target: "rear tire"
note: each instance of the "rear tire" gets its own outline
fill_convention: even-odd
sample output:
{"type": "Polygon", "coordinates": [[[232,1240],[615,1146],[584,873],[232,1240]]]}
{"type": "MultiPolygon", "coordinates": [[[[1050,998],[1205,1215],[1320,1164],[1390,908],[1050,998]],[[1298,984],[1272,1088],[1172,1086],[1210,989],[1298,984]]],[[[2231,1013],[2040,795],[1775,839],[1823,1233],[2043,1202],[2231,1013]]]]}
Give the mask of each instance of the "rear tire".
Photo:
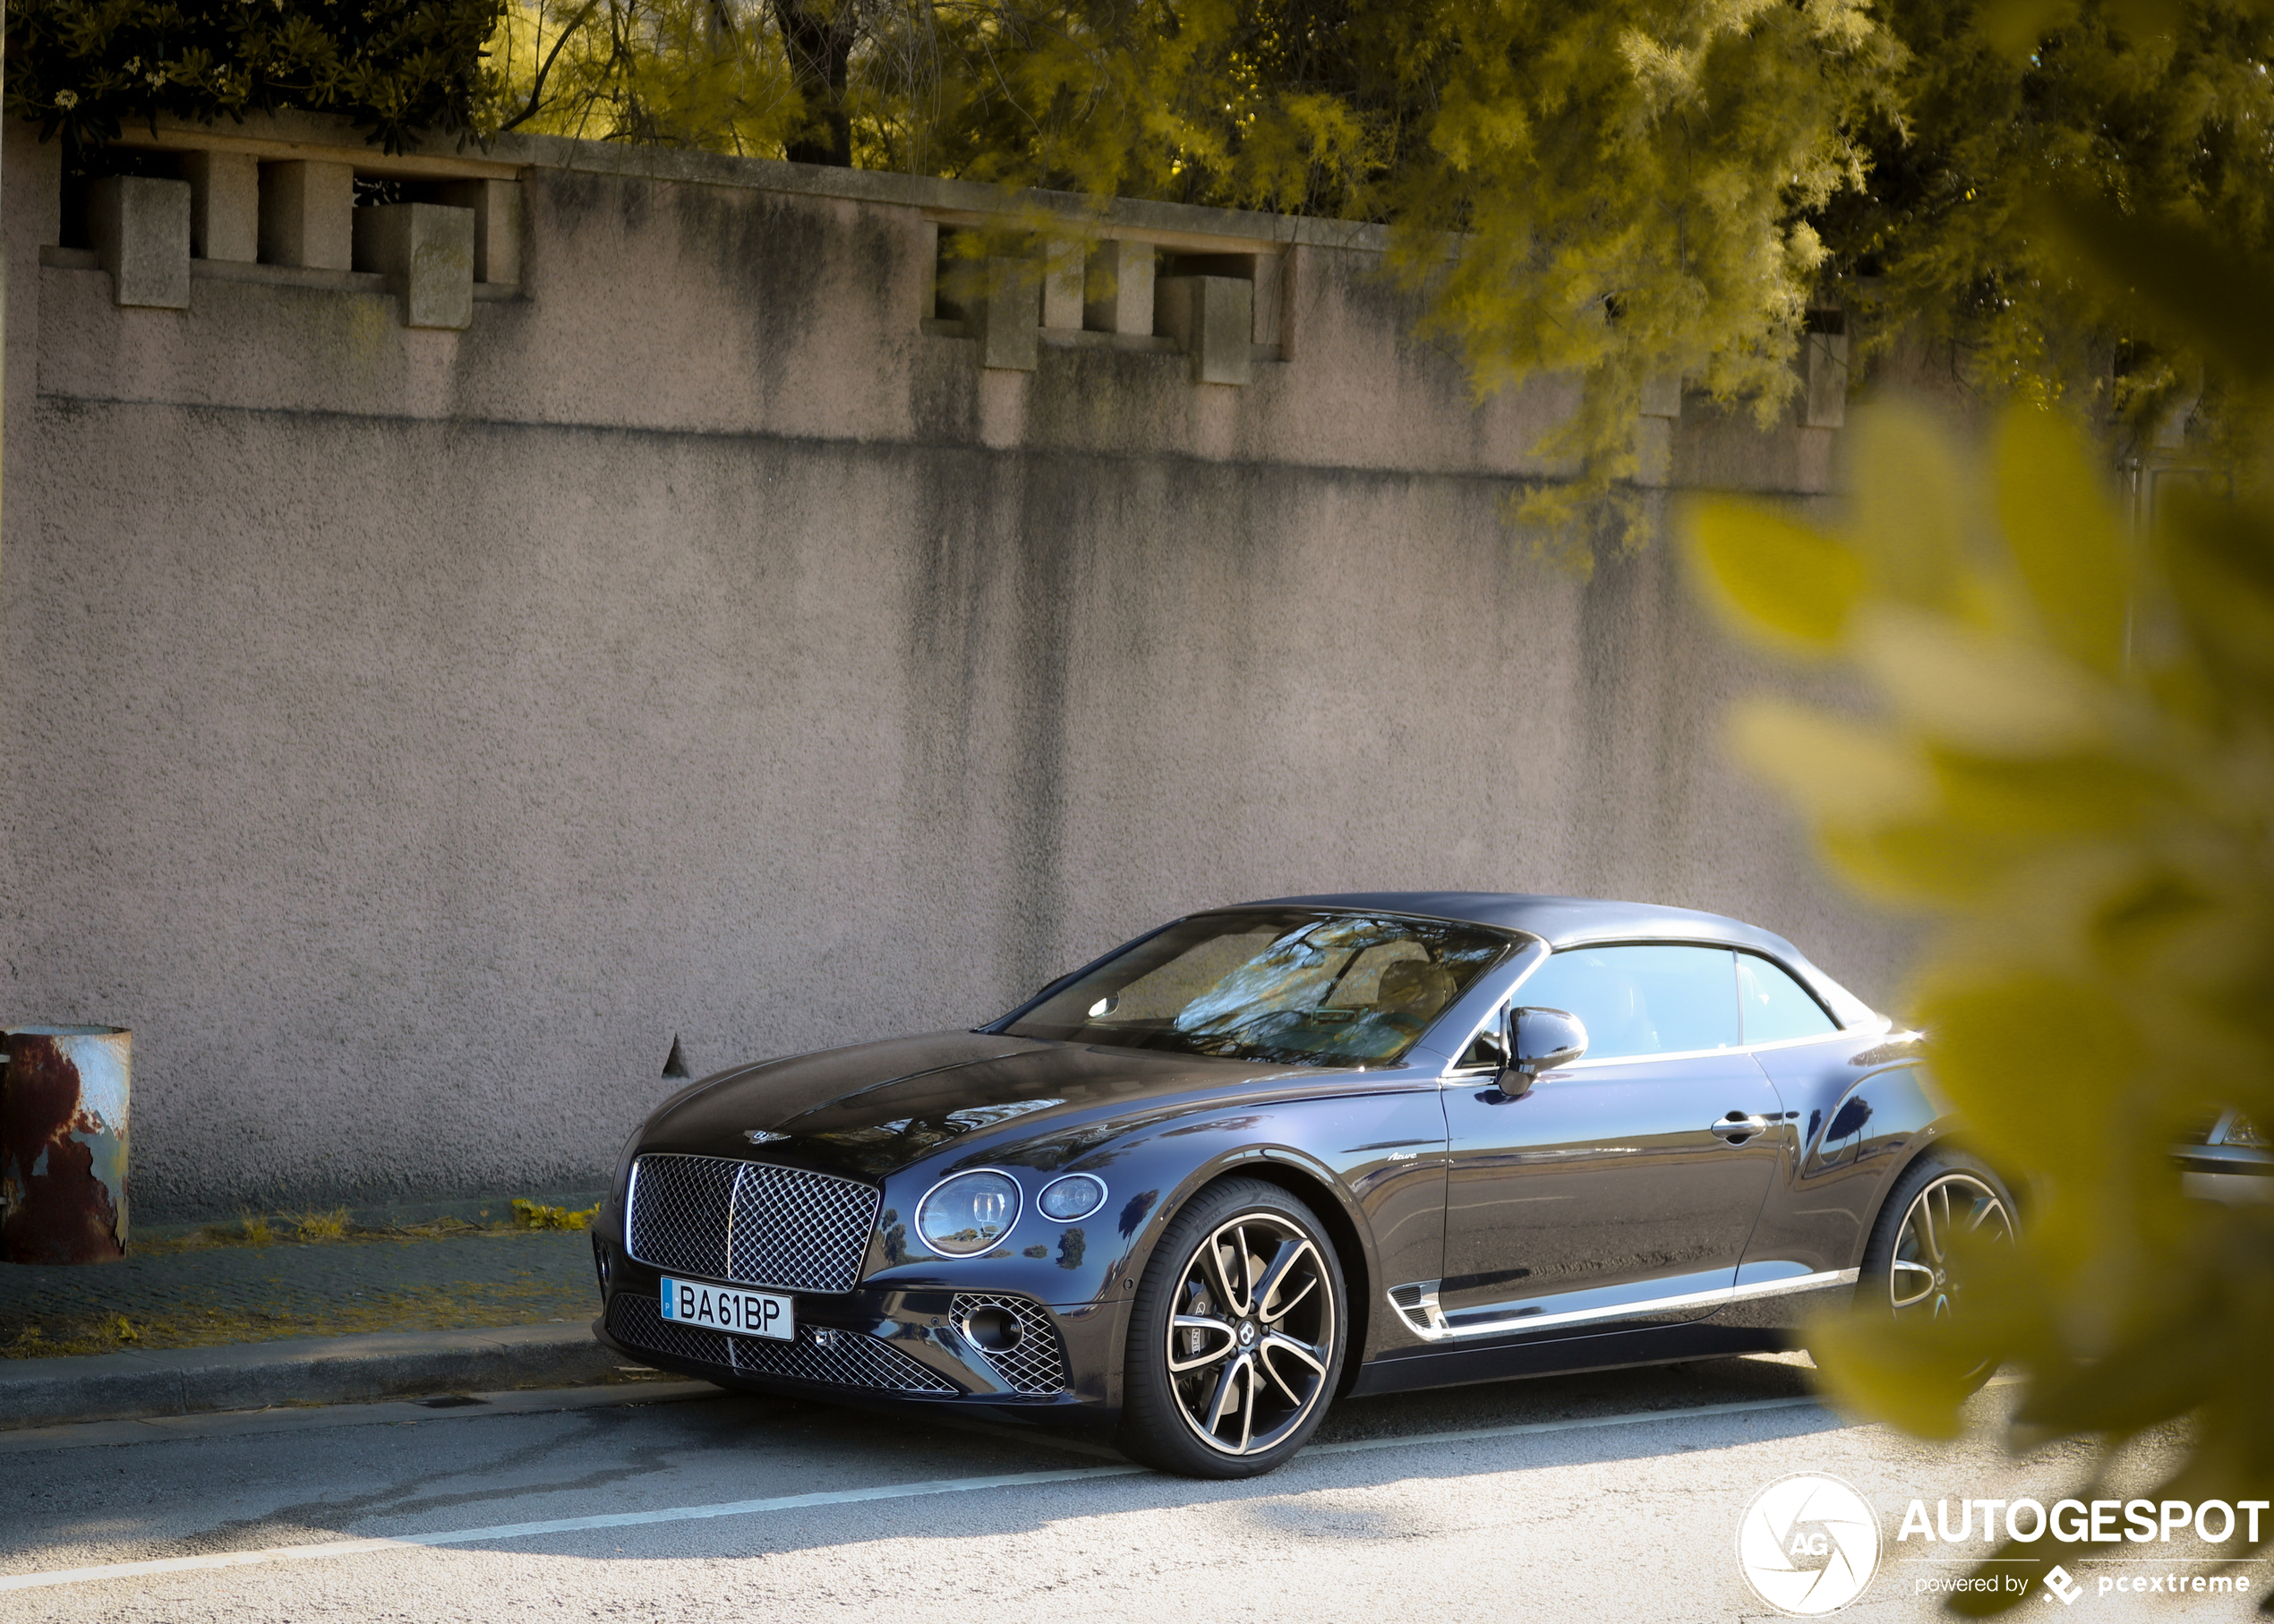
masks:
{"type": "MultiPolygon", "coordinates": [[[[1876,1221],[1859,1275],[1856,1301],[1859,1310],[1899,1322],[1946,1322],[1965,1316],[1967,1283],[1962,1259],[1953,1265],[1953,1246],[1961,1236],[2012,1244],[2018,1227],[2013,1197],[1996,1172],[1976,1158],[1958,1150],[1940,1149],[1923,1153],[1897,1180],[1876,1221]]],[[[1979,1388],[1995,1371],[1995,1362],[1986,1362],[1966,1375],[1967,1390],[1979,1388]]]]}
{"type": "Polygon", "coordinates": [[[1309,1207],[1283,1189],[1259,1180],[1235,1177],[1207,1187],[1170,1222],[1146,1267],[1134,1303],[1123,1372],[1124,1406],[1117,1442],[1131,1457],[1165,1472],[1214,1480],[1252,1477],[1273,1470],[1301,1449],[1325,1417],[1346,1356],[1348,1318],[1340,1265],[1330,1239],[1309,1207]]]}

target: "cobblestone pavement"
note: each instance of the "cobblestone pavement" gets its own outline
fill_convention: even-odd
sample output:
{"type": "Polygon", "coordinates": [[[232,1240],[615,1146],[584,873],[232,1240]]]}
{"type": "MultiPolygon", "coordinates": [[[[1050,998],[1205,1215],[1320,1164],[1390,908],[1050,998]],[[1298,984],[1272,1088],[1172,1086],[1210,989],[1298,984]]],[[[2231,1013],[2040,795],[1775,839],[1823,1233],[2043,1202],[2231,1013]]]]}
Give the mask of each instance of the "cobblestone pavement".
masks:
{"type": "Polygon", "coordinates": [[[339,1239],[207,1244],[158,1242],[109,1264],[73,1267],[0,1265],[0,1358],[244,1342],[385,1330],[437,1330],[586,1319],[594,1312],[596,1291],[588,1235],[581,1231],[490,1231],[444,1235],[353,1235],[339,1239]]]}

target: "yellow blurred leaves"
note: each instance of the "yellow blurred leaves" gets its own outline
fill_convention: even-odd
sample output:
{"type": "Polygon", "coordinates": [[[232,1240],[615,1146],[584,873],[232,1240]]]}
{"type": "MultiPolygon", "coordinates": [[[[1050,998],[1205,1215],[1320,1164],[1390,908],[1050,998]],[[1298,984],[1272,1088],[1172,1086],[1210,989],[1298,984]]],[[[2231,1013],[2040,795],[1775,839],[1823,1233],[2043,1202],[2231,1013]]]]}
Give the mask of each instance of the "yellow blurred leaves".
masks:
{"type": "Polygon", "coordinates": [[[1977,454],[1922,413],[1885,409],[1858,430],[1851,516],[1835,530],[1729,501],[1701,504],[1688,516],[1685,547],[1703,598],[1734,632],[1764,650],[1846,668],[1877,702],[1860,716],[1757,695],[1731,711],[1733,752],[1800,811],[1833,871],[1876,902],[1928,915],[1937,925],[1910,996],[1933,1071],[1966,1123],[1967,1143],[2005,1172],[2023,1200],[2019,1244],[1991,1260],[1962,1322],[1928,1332],[1858,1318],[1812,1326],[1809,1342],[1831,1387],[1851,1404],[1927,1436],[1954,1435],[1970,1368],[1999,1358],[2027,1372],[2030,1435],[2093,1432],[2112,1446],[2140,1427],[2200,1409],[2210,1430],[2183,1475],[2197,1494],[2266,1493],[2274,1478],[2274,1394],[2255,1346],[2229,1328],[2274,1322],[2274,1210],[2233,1211],[2184,1196],[2171,1150],[2185,1125],[2229,1107],[2274,1115],[2274,509],[2229,499],[2223,478],[2172,500],[2154,545],[2135,544],[2093,452],[2073,425],[2033,407],[2013,407],[1977,454]]]}
{"type": "Polygon", "coordinates": [[[1850,614],[1866,583],[1866,572],[1855,554],[1832,539],[1766,510],[1725,502],[1701,507],[1693,519],[1692,535],[1704,581],[1723,601],[1725,616],[1760,636],[1799,652],[1829,653],[1837,646],[1850,614]]]}
{"type": "Polygon", "coordinates": [[[2007,415],[1996,440],[1997,513],[2016,564],[2035,602],[2046,629],[2062,653],[2108,676],[2119,672],[2124,656],[2133,577],[2128,545],[2101,491],[2102,478],[2081,439],[2050,413],[2019,411],[2007,415]]]}

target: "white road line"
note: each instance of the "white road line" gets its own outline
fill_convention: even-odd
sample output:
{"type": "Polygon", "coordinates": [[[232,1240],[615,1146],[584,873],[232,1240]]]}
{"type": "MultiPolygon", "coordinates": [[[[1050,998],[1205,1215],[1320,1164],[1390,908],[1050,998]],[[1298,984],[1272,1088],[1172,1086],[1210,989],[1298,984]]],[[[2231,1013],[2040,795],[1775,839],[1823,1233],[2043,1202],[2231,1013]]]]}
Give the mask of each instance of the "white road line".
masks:
{"type": "MultiPolygon", "coordinates": [[[[825,1506],[1081,1481],[1146,1474],[1150,1469],[1132,1464],[908,1483],[729,1502],[511,1524],[406,1535],[347,1540],[104,1565],[0,1577],[0,1592],[170,1573],[199,1571],[287,1561],[327,1560],[412,1547],[439,1547],[551,1534],[763,1514],[825,1506]]],[[[1816,1397],[1797,1397],[1499,1426],[1313,1445],[1304,1456],[1483,1440],[1548,1432],[1639,1424],[1816,1406],[1816,1397]]]]}

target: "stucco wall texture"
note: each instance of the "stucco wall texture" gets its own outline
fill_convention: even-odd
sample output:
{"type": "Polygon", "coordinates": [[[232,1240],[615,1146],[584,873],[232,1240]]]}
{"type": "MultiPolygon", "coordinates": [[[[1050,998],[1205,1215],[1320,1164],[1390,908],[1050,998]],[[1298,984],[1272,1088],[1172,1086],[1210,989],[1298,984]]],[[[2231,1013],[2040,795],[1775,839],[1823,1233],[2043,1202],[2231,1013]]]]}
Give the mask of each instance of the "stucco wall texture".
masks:
{"type": "MultiPolygon", "coordinates": [[[[1729,911],[1788,933],[1869,1000],[1894,996],[1905,933],[1850,909],[1817,878],[1784,816],[1716,751],[1720,712],[1765,674],[1704,625],[1665,547],[1606,564],[1585,585],[1527,560],[1498,509],[1564,397],[1549,386],[1473,407],[1454,359],[1408,337],[1414,304],[1380,282],[1369,248],[1298,247],[1286,360],[1259,359],[1247,389],[1194,385],[1183,355],[1045,344],[1036,372],[983,372],[971,340],[923,330],[925,188],[830,197],[785,165],[681,165],[530,141],[522,296],[479,304],[465,333],[408,331],[381,295],[199,278],[187,312],[117,309],[102,270],[39,261],[55,232],[53,163],[10,131],[7,482],[0,612],[0,1016],[135,1029],[134,1194],[145,1218],[261,1204],[591,1184],[654,1098],[674,1036],[697,1073],[752,1057],[986,1020],[1052,975],[1182,910],[1287,891],[1463,887],[1616,894],[1729,911]]],[[[1827,452],[1797,428],[1747,460],[1710,424],[1713,465],[1789,493],[1808,489],[1827,452]]]]}

